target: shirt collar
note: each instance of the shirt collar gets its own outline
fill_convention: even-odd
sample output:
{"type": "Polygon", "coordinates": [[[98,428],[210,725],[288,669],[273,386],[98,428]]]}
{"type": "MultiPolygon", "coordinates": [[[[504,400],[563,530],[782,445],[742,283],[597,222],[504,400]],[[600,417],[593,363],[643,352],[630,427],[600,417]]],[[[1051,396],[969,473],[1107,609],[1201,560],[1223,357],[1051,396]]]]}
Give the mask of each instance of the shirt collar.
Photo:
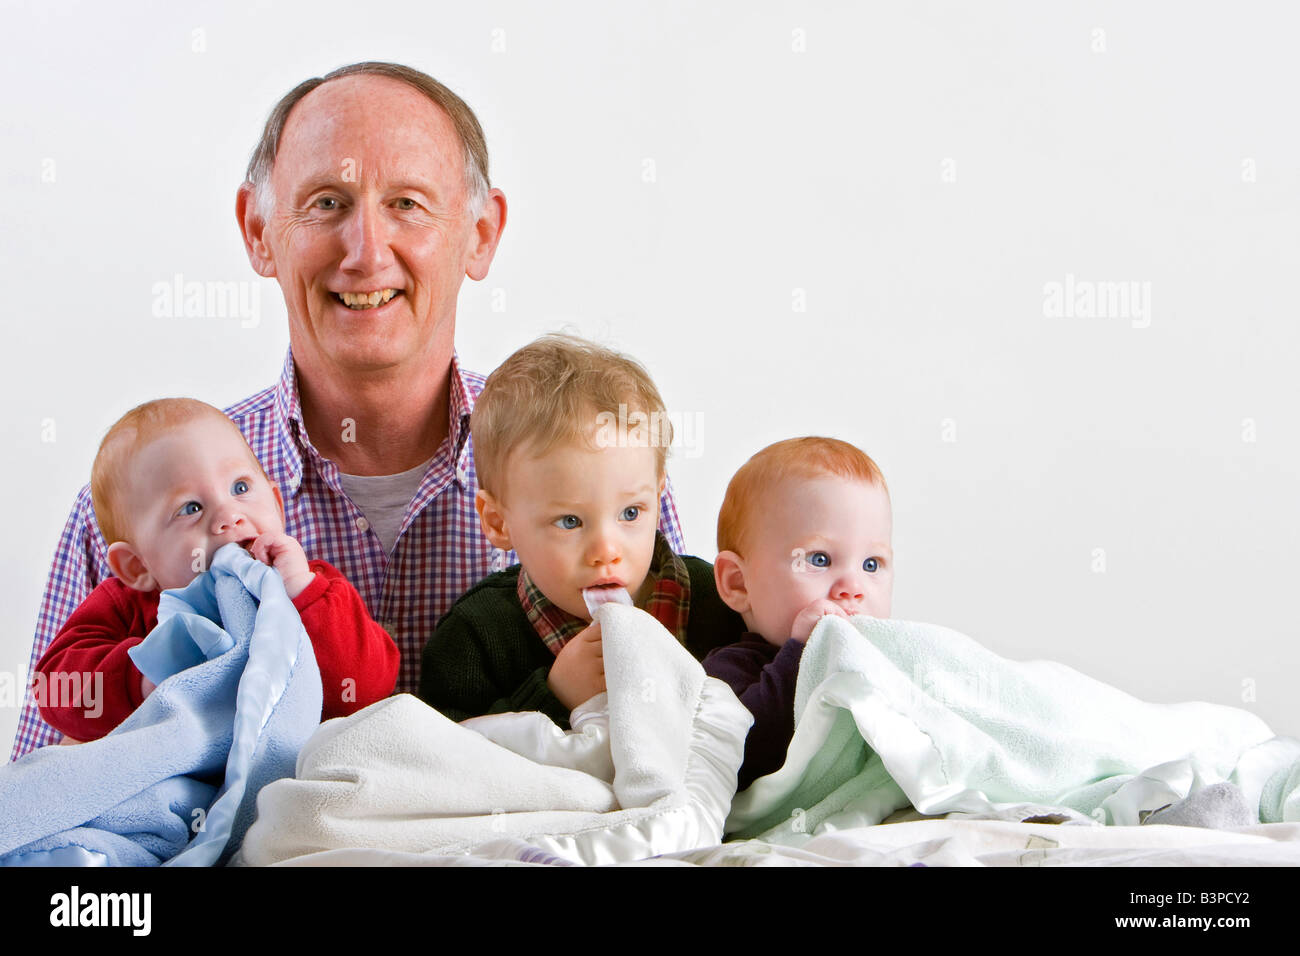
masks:
{"type": "MultiPolygon", "coordinates": [[[[690,585],[689,572],[683,560],[674,553],[664,534],[656,530],[654,550],[648,574],[654,582],[645,610],[675,636],[679,643],[685,644],[689,613],[690,585]]],[[[519,571],[517,593],[523,609],[535,631],[553,654],[558,655],[566,643],[591,623],[571,614],[551,602],[540,590],[521,566],[519,571]]]]}
{"type": "Polygon", "coordinates": [[[302,422],[300,401],[296,381],[296,374],[291,348],[286,350],[280,378],[275,390],[274,400],[278,430],[279,455],[272,465],[283,467],[283,473],[274,477],[287,495],[296,495],[301,483],[303,467],[303,443],[298,436],[306,434],[302,422]]]}
{"type": "Polygon", "coordinates": [[[475,395],[461,369],[457,352],[453,350],[450,379],[449,434],[453,456],[460,477],[468,470],[470,424],[475,395]]]}
{"type": "MultiPolygon", "coordinates": [[[[304,421],[291,346],[286,352],[280,378],[275,390],[274,401],[280,425],[278,439],[280,453],[276,463],[283,463],[279,474],[272,476],[287,494],[295,494],[301,484],[305,455],[311,447],[304,421]]],[[[457,352],[453,350],[451,363],[449,417],[449,435],[458,473],[463,473],[468,469],[470,422],[475,394],[461,368],[457,352]]]]}

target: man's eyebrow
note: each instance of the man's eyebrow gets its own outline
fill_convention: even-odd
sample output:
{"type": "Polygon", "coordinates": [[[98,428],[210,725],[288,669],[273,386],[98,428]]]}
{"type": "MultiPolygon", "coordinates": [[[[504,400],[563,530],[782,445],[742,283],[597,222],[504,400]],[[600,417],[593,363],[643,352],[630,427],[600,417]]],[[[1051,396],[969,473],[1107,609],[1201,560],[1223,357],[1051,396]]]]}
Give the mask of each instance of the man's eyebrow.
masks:
{"type": "MultiPolygon", "coordinates": [[[[318,173],[300,182],[295,189],[295,197],[304,197],[322,189],[331,188],[345,188],[355,184],[355,179],[346,179],[341,172],[328,171],[318,173]]],[[[435,183],[417,180],[403,180],[398,182],[384,184],[383,191],[388,194],[407,192],[418,192],[442,201],[444,192],[435,183]]]]}
{"type": "Polygon", "coordinates": [[[295,190],[295,196],[306,196],[322,188],[335,187],[344,181],[340,174],[322,172],[300,183],[295,190]]]}
{"type": "Polygon", "coordinates": [[[437,195],[439,191],[437,187],[432,183],[414,180],[403,180],[403,181],[388,185],[385,190],[387,192],[417,191],[432,195],[437,195]]]}

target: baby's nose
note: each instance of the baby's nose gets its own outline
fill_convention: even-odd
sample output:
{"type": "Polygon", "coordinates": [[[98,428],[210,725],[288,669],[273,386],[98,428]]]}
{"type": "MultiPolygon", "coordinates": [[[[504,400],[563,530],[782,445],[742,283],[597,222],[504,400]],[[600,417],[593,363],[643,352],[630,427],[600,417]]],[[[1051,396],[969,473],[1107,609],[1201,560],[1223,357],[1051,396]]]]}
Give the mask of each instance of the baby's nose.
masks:
{"type": "Polygon", "coordinates": [[[833,600],[861,600],[864,596],[864,589],[861,581],[852,576],[847,576],[836,582],[831,593],[833,600]]]}
{"type": "Polygon", "coordinates": [[[603,529],[597,529],[592,536],[589,552],[591,560],[594,564],[606,564],[617,563],[620,559],[620,555],[617,540],[613,534],[603,529]]]}
{"type": "Polygon", "coordinates": [[[229,510],[218,514],[214,517],[213,526],[213,533],[223,533],[239,526],[244,523],[243,515],[233,510],[229,510]]]}

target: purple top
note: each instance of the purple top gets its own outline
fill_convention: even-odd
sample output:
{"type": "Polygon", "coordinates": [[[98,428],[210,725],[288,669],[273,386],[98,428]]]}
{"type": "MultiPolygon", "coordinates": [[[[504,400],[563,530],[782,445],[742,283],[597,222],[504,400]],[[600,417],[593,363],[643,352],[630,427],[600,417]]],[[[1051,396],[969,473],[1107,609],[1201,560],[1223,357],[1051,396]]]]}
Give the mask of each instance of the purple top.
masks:
{"type": "Polygon", "coordinates": [[[794,732],[793,709],[799,663],[805,643],[792,638],[780,647],[773,646],[757,634],[747,633],[739,642],[713,650],[702,662],[706,673],[727,683],[755,718],[746,740],[743,763],[739,771],[738,790],[744,790],[757,778],[776,771],[784,764],[787,749],[794,732]]]}

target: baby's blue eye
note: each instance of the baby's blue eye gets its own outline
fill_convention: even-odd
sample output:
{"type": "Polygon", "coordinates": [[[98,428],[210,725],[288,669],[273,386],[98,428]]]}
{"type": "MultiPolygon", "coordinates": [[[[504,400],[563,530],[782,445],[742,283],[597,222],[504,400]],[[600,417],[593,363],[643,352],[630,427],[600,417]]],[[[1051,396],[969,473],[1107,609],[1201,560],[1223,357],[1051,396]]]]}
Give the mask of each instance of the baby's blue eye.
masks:
{"type": "Polygon", "coordinates": [[[635,521],[640,514],[642,510],[639,506],[629,506],[622,511],[620,518],[625,521],[635,521]]]}
{"type": "Polygon", "coordinates": [[[179,513],[180,515],[187,516],[199,513],[202,509],[202,507],[197,501],[191,501],[186,503],[180,508],[179,513]]]}
{"type": "Polygon", "coordinates": [[[873,557],[871,557],[864,560],[863,565],[863,570],[872,573],[876,572],[879,568],[879,563],[877,559],[873,557]]]}
{"type": "Polygon", "coordinates": [[[565,530],[572,530],[581,526],[581,520],[575,515],[569,514],[558,519],[553,523],[557,526],[565,530]]]}
{"type": "Polygon", "coordinates": [[[826,552],[820,551],[816,551],[808,554],[805,561],[811,566],[818,568],[826,568],[831,566],[831,558],[826,552]]]}
{"type": "Polygon", "coordinates": [[[234,495],[242,495],[247,493],[250,489],[249,483],[245,480],[241,479],[234,482],[231,490],[234,495]]]}

